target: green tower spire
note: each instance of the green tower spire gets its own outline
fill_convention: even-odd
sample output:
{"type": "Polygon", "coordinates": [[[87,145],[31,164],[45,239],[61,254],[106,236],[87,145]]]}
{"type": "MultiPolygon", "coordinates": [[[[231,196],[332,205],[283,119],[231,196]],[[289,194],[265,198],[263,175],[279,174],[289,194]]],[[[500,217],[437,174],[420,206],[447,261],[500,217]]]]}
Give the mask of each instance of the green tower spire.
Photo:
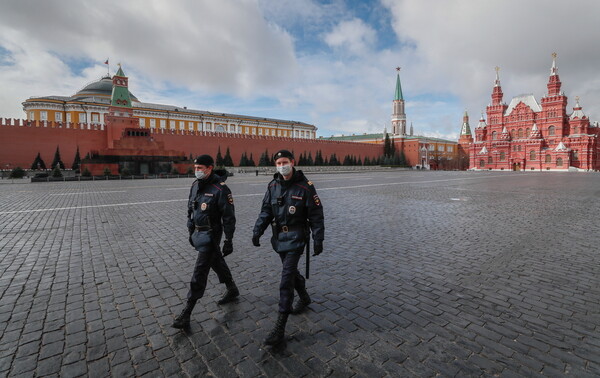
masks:
{"type": "Polygon", "coordinates": [[[129,94],[128,85],[128,79],[125,75],[120,65],[117,73],[113,77],[113,84],[111,100],[111,106],[127,107],[130,108],[132,107],[131,99],[129,94]]]}
{"type": "Polygon", "coordinates": [[[394,100],[403,100],[403,96],[402,91],[400,79],[399,75],[400,67],[397,67],[398,74],[397,75],[397,81],[396,85],[395,96],[394,100]]]}

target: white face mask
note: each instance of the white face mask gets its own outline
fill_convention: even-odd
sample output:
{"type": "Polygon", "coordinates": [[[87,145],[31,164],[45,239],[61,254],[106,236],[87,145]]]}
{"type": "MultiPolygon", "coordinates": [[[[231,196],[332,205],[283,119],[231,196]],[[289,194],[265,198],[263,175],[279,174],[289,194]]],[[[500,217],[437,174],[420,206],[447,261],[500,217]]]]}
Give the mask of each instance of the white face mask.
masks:
{"type": "Polygon", "coordinates": [[[276,167],[278,172],[283,176],[285,176],[289,175],[292,171],[292,166],[290,165],[282,165],[284,166],[280,166],[276,167]]]}
{"type": "Polygon", "coordinates": [[[197,170],[196,172],[195,170],[195,175],[198,180],[201,180],[206,177],[206,176],[205,172],[201,170],[197,170]]]}

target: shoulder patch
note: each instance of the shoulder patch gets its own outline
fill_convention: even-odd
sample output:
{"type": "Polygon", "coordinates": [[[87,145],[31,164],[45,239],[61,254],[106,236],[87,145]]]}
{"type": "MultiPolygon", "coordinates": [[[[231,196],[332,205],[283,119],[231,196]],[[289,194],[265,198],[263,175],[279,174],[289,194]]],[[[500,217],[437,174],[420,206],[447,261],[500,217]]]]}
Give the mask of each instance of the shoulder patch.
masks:
{"type": "Polygon", "coordinates": [[[232,194],[230,192],[227,196],[228,203],[232,205],[233,205],[234,201],[233,200],[232,194]]]}
{"type": "Polygon", "coordinates": [[[320,200],[318,196],[318,195],[315,194],[313,197],[313,200],[316,206],[320,206],[321,204],[320,200]]]}
{"type": "Polygon", "coordinates": [[[309,180],[308,179],[307,183],[309,186],[313,186],[313,183],[309,180]]]}
{"type": "Polygon", "coordinates": [[[222,186],[226,184],[224,182],[220,182],[220,186],[221,184],[222,186]]]}

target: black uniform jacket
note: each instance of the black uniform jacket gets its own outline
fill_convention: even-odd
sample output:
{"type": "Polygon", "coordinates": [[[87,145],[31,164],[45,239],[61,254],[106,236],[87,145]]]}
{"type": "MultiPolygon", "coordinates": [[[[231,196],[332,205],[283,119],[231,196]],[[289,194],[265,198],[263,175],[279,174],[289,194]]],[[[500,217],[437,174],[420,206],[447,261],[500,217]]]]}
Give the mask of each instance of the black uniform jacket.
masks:
{"type": "Polygon", "coordinates": [[[276,252],[286,252],[304,249],[307,239],[307,233],[311,230],[314,243],[322,243],[324,239],[324,221],[323,208],[320,200],[313,185],[300,170],[295,170],[292,178],[287,181],[278,173],[274,174],[274,179],[270,182],[263,200],[261,210],[253,231],[254,235],[261,236],[269,225],[273,225],[273,235],[271,239],[272,246],[276,252]]]}
{"type": "Polygon", "coordinates": [[[187,225],[195,248],[199,250],[202,247],[218,247],[224,231],[226,239],[232,240],[235,230],[235,225],[236,221],[232,194],[230,190],[224,182],[227,177],[226,172],[222,177],[214,172],[207,179],[194,181],[190,191],[188,203],[188,220],[187,225]]]}

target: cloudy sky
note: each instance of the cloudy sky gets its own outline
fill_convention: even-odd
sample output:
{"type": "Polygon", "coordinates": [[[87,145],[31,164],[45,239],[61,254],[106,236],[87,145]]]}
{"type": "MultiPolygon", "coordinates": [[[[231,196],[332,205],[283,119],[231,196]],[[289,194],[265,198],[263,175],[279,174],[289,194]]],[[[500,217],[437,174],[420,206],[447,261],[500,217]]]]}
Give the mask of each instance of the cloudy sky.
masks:
{"type": "Polygon", "coordinates": [[[473,127],[489,102],[495,75],[494,66],[501,66],[500,77],[507,104],[513,96],[532,92],[539,101],[545,93],[553,52],[558,53],[557,66],[571,110],[576,95],[591,121],[600,120],[600,29],[598,25],[600,2],[593,0],[550,1],[546,0],[372,0],[131,0],[127,1],[3,0],[0,4],[0,117],[24,118],[21,102],[31,96],[70,95],[108,72],[104,61],[109,57],[111,74],[119,61],[130,80],[130,89],[141,101],[182,106],[196,109],[295,120],[317,125],[319,135],[380,132],[389,125],[396,78],[395,67],[399,65],[408,123],[413,123],[416,134],[457,139],[464,110],[469,111],[473,127]]]}

